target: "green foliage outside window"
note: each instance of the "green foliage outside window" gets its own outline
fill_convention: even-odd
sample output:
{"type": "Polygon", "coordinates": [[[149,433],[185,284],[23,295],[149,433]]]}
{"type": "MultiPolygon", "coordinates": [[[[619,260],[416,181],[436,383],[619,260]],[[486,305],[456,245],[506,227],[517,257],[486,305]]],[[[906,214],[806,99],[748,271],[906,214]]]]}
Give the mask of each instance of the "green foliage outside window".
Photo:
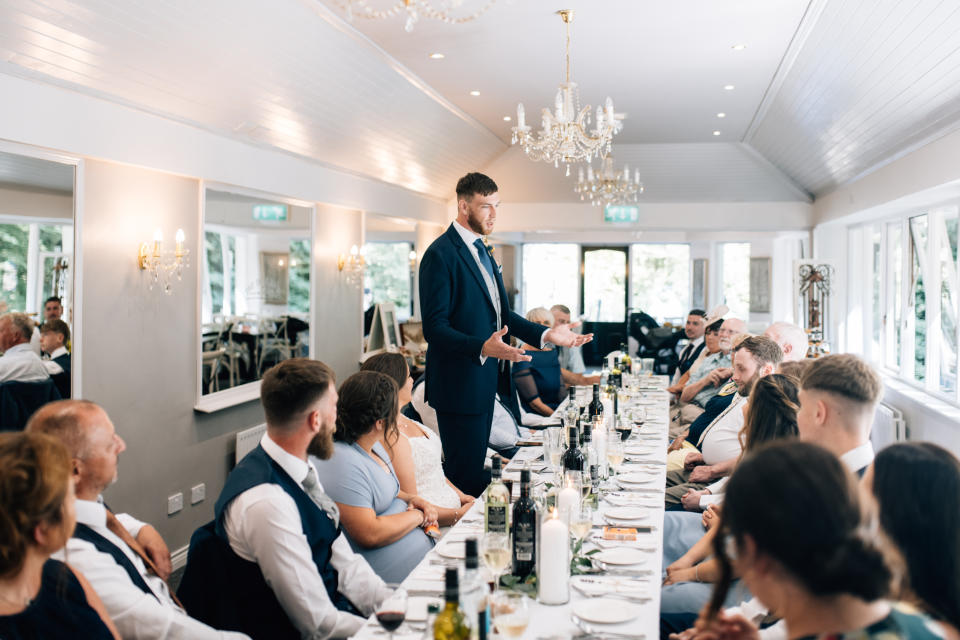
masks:
{"type": "Polygon", "coordinates": [[[409,242],[394,242],[388,243],[372,242],[365,245],[365,259],[367,266],[364,281],[364,308],[383,302],[392,302],[396,305],[398,319],[407,319],[412,311],[412,283],[409,256],[412,246],[409,242]]]}
{"type": "Polygon", "coordinates": [[[291,240],[290,246],[289,293],[288,303],[290,312],[309,313],[310,301],[310,241],[307,239],[291,240]]]}

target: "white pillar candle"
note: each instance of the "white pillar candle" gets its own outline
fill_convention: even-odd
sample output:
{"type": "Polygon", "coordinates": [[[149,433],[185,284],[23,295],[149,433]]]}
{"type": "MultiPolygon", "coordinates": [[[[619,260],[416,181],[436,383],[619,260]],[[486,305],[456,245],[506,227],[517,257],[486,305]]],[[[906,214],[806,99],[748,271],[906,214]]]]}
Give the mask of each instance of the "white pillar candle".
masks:
{"type": "MultiPolygon", "coordinates": [[[[539,601],[544,604],[565,604],[569,599],[570,562],[569,557],[570,541],[568,528],[564,521],[556,516],[556,512],[552,512],[553,517],[545,519],[541,529],[541,543],[539,556],[538,589],[539,601]]],[[[561,500],[564,492],[573,490],[565,489],[561,492],[561,500]]]]}
{"type": "Polygon", "coordinates": [[[571,517],[573,510],[579,507],[580,492],[571,487],[565,487],[559,493],[557,503],[560,518],[568,523],[571,517]]]}

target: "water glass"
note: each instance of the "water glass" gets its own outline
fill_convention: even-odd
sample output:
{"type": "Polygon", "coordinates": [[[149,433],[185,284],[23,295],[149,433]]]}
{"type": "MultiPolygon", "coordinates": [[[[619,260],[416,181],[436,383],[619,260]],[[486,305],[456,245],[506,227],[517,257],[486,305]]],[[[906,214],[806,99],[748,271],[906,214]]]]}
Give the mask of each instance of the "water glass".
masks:
{"type": "Polygon", "coordinates": [[[513,592],[499,592],[492,597],[491,606],[492,620],[498,632],[507,638],[516,639],[522,637],[529,624],[530,618],[530,598],[521,593],[513,592]]]}

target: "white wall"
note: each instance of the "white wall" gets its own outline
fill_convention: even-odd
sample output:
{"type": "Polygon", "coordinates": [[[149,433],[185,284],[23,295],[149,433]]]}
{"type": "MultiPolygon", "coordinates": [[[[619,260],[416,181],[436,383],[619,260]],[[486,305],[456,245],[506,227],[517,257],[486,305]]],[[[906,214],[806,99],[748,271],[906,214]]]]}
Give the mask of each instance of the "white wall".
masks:
{"type": "Polygon", "coordinates": [[[61,194],[2,186],[0,190],[0,216],[11,216],[50,219],[73,220],[73,194],[61,194]]]}

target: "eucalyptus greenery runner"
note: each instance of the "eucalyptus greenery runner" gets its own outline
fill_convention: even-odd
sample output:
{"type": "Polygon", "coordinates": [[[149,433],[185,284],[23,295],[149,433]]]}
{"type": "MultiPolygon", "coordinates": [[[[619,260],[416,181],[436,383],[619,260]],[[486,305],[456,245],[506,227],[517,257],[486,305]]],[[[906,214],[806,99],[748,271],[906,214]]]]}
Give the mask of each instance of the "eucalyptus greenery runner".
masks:
{"type": "MultiPolygon", "coordinates": [[[[573,546],[570,567],[570,575],[581,575],[595,572],[591,556],[600,552],[600,549],[594,549],[584,552],[582,548],[584,541],[579,539],[573,546]]],[[[515,575],[508,574],[500,577],[499,588],[523,593],[532,597],[536,597],[537,591],[537,578],[533,573],[524,580],[515,575]]]]}

